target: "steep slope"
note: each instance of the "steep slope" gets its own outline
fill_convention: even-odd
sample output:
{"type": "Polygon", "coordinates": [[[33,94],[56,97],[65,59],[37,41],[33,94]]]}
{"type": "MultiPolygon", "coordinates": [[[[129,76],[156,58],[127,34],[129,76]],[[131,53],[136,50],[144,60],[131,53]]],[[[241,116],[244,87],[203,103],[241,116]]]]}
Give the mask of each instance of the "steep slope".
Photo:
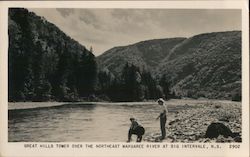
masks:
{"type": "Polygon", "coordinates": [[[110,71],[116,74],[121,72],[122,68],[126,62],[132,63],[141,68],[149,69],[155,78],[160,78],[164,77],[170,84],[171,89],[178,95],[198,98],[199,97],[231,99],[232,95],[236,93],[240,96],[241,86],[241,31],[229,31],[227,32],[218,32],[202,34],[191,37],[187,39],[181,38],[154,40],[146,41],[127,46],[114,48],[106,52],[98,58],[98,62],[101,68],[106,68],[110,71]]]}
{"type": "Polygon", "coordinates": [[[91,93],[96,74],[96,65],[95,56],[83,46],[68,36],[53,24],[25,9],[17,8],[11,8],[9,11],[9,51],[8,55],[9,77],[9,101],[38,101],[49,100],[51,99],[60,101],[69,100],[75,100],[79,97],[86,96],[86,93],[91,93]]]}
{"type": "Polygon", "coordinates": [[[155,72],[159,75],[165,74],[169,81],[171,79],[172,86],[178,95],[197,97],[220,98],[227,98],[231,97],[231,92],[239,92],[241,88],[241,31],[232,31],[230,32],[222,32],[202,34],[192,37],[184,41],[171,50],[170,54],[163,60],[158,68],[155,72]]]}
{"type": "Polygon", "coordinates": [[[186,39],[184,38],[171,38],[169,39],[159,39],[144,41],[131,45],[113,48],[103,53],[101,56],[97,57],[97,59],[99,67],[109,69],[112,73],[116,74],[120,74],[126,62],[131,63],[142,69],[147,69],[151,71],[157,67],[159,63],[165,56],[169,54],[170,50],[179,43],[186,39]]]}

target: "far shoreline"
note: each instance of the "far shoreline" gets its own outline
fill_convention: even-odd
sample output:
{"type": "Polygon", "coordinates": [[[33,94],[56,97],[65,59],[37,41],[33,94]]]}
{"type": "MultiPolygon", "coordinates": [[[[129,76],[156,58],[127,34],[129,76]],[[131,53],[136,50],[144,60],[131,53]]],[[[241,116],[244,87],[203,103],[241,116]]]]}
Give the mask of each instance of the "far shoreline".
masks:
{"type": "MultiPolygon", "coordinates": [[[[154,100],[146,100],[148,101],[132,102],[110,102],[106,101],[98,102],[91,101],[71,102],[59,102],[55,101],[37,102],[31,102],[33,101],[27,102],[8,102],[8,110],[28,109],[40,108],[49,107],[53,107],[65,105],[125,105],[129,106],[136,105],[155,105],[158,103],[154,100]]],[[[231,100],[211,99],[193,99],[187,98],[189,99],[171,99],[166,101],[166,103],[169,103],[169,105],[192,105],[203,104],[207,105],[217,103],[237,103],[241,104],[242,102],[233,101],[231,100]]]]}

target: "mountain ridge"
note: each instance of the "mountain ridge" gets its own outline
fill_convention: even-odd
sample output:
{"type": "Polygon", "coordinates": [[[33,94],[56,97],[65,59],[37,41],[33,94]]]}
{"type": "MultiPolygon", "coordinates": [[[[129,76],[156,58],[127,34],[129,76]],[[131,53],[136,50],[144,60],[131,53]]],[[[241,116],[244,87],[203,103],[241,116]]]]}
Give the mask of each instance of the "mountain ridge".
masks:
{"type": "Polygon", "coordinates": [[[120,69],[122,68],[121,64],[125,64],[125,62],[134,63],[132,64],[138,63],[142,63],[142,65],[137,65],[142,69],[152,69],[157,65],[158,61],[159,60],[160,60],[168,53],[170,49],[178,43],[187,38],[185,38],[179,37],[181,38],[174,38],[156,39],[144,41],[141,41],[134,44],[132,44],[125,46],[115,47],[110,49],[106,51],[101,55],[97,57],[97,61],[101,68],[103,65],[108,68],[112,67],[115,68],[114,73],[118,74],[120,69]],[[152,62],[151,57],[155,58],[156,61],[152,62]],[[150,45],[144,47],[144,45],[148,45],[146,44],[150,45]],[[121,54],[119,54],[115,52],[119,52],[121,54]],[[138,54],[133,54],[133,53],[137,53],[138,54]],[[125,58],[121,58],[121,56],[123,57],[125,58]],[[154,55],[151,54],[154,53],[154,55]]]}
{"type": "Polygon", "coordinates": [[[184,96],[204,97],[211,98],[225,98],[229,99],[232,93],[241,91],[241,31],[234,30],[232,31],[212,32],[199,34],[188,38],[182,38],[173,44],[168,45],[161,41],[171,40],[171,38],[160,39],[161,43],[156,40],[141,41],[134,44],[108,50],[102,55],[96,58],[100,67],[105,68],[115,75],[119,75],[122,71],[122,65],[127,62],[136,66],[142,69],[145,69],[151,72],[155,78],[159,80],[164,75],[171,85],[171,89],[179,95],[184,96]],[[148,57],[145,59],[142,55],[149,53],[148,57]],[[160,45],[160,48],[157,48],[156,44],[160,45]]]}

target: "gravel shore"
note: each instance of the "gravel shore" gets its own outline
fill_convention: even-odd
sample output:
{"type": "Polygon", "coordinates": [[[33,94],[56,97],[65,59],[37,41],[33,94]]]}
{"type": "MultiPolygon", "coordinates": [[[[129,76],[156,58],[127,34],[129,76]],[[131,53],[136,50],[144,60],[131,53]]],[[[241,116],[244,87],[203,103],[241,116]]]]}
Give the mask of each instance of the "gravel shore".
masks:
{"type": "Polygon", "coordinates": [[[242,121],[241,104],[237,102],[224,103],[216,102],[206,102],[208,103],[192,104],[183,104],[183,109],[173,114],[172,119],[168,120],[168,124],[166,125],[167,135],[166,139],[162,141],[158,140],[161,135],[160,132],[161,131],[148,134],[144,137],[144,141],[149,142],[221,142],[219,143],[226,142],[241,142],[241,136],[242,121]],[[220,135],[219,137],[213,139],[205,138],[205,134],[208,126],[213,122],[217,122],[222,123],[229,128],[232,132],[236,132],[240,134],[240,136],[234,138],[230,137],[226,138],[220,135]]]}

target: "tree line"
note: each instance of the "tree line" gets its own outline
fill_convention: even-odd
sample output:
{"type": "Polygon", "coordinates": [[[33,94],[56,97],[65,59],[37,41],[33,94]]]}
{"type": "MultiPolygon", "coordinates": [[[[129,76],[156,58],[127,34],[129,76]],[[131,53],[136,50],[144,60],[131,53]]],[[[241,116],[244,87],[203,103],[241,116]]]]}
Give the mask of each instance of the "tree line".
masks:
{"type": "Polygon", "coordinates": [[[169,98],[175,97],[175,93],[170,91],[169,83],[164,74],[158,82],[154,77],[153,78],[150,72],[145,70],[140,70],[139,68],[132,64],[126,63],[123,68],[122,72],[119,76],[115,76],[107,69],[102,70],[98,74],[98,91],[97,89],[98,94],[102,94],[107,96],[107,97],[113,101],[138,101],[154,99],[161,97],[168,99],[169,98]]]}

